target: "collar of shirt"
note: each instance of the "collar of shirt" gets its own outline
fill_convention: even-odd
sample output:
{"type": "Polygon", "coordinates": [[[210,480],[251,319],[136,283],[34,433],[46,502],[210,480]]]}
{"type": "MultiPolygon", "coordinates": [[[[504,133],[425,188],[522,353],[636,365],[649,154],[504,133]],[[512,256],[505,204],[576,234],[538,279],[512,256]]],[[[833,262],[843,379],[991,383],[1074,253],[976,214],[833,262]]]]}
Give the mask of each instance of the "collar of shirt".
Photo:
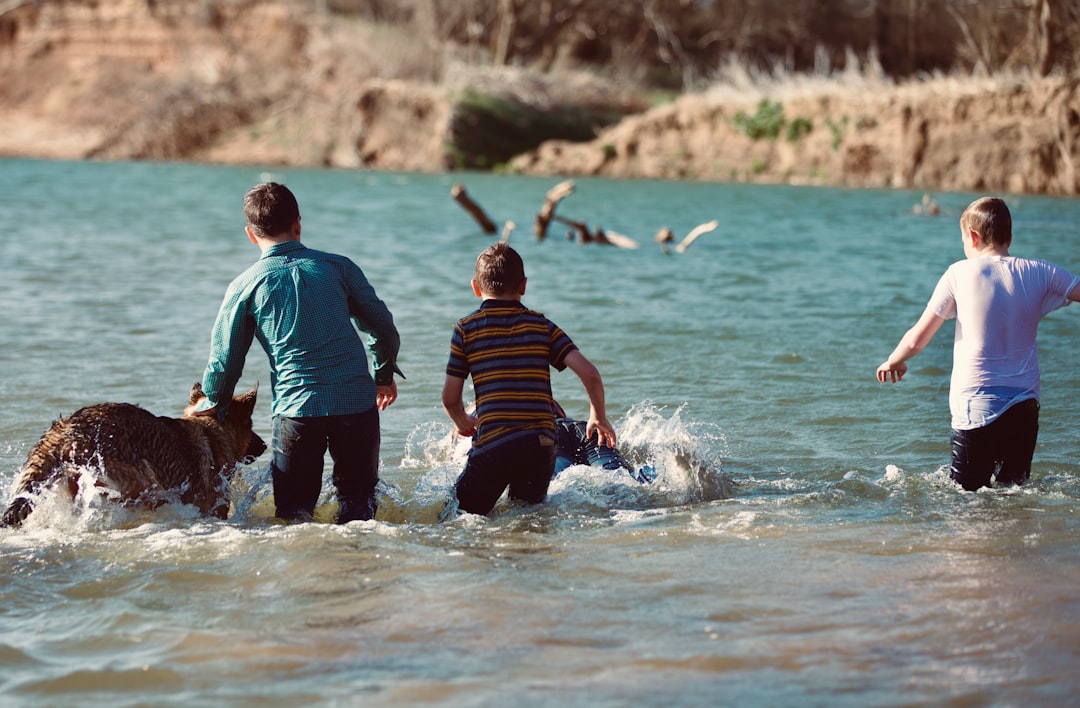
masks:
{"type": "Polygon", "coordinates": [[[271,257],[284,255],[299,250],[306,249],[306,246],[300,241],[289,240],[287,241],[276,243],[265,249],[260,256],[261,259],[271,257]]]}
{"type": "Polygon", "coordinates": [[[527,309],[524,304],[517,300],[484,299],[481,305],[481,309],[497,307],[511,307],[509,308],[517,307],[523,309],[527,309]]]}

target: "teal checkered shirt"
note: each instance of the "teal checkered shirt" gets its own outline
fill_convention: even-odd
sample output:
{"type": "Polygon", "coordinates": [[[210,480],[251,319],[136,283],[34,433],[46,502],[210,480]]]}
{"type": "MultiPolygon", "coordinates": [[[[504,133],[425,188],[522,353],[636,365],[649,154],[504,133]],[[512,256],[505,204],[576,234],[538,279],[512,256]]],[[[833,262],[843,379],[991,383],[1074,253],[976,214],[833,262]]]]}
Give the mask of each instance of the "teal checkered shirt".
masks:
{"type": "Polygon", "coordinates": [[[234,280],[228,288],[212,331],[210,356],[202,383],[208,399],[198,406],[204,410],[231,399],[253,339],[257,338],[270,360],[273,415],[300,417],[355,414],[368,410],[376,403],[376,383],[388,385],[393,381],[400,339],[391,313],[369,283],[361,269],[347,257],[310,249],[298,241],[285,241],[266,249],[259,260],[234,280]],[[372,377],[360,332],[364,332],[375,369],[372,377]]]}

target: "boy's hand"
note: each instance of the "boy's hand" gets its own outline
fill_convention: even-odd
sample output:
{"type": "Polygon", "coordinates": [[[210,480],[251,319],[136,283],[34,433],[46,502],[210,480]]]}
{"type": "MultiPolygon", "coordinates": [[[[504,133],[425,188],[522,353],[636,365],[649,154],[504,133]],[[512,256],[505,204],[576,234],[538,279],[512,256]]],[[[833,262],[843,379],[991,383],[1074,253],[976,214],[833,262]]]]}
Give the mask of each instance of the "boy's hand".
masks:
{"type": "Polygon", "coordinates": [[[606,418],[602,418],[598,419],[590,417],[586,427],[586,439],[590,438],[596,432],[598,445],[614,448],[616,445],[616,435],[613,427],[606,418]]]}
{"type": "Polygon", "coordinates": [[[883,383],[891,381],[893,383],[899,382],[907,372],[907,366],[905,362],[899,362],[895,364],[891,364],[887,361],[879,366],[877,370],[877,380],[883,383]]]}
{"type": "Polygon", "coordinates": [[[468,426],[455,426],[456,432],[459,435],[463,437],[471,437],[475,434],[478,423],[478,417],[472,414],[467,415],[468,426]]]}
{"type": "Polygon", "coordinates": [[[217,412],[217,406],[203,410],[197,410],[197,404],[189,404],[184,410],[184,416],[201,417],[215,416],[217,412]]]}
{"type": "Polygon", "coordinates": [[[377,386],[377,407],[380,411],[384,410],[396,401],[398,395],[397,390],[396,382],[392,382],[388,385],[384,386],[377,386]]]}

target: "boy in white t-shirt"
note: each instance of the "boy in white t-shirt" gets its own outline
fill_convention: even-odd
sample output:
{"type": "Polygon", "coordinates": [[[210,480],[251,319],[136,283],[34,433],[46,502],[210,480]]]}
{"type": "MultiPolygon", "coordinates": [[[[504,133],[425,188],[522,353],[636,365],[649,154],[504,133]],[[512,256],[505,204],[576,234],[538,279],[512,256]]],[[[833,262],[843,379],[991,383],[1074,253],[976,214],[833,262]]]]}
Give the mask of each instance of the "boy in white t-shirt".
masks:
{"type": "Polygon", "coordinates": [[[879,382],[899,382],[907,371],[906,361],[923,350],[946,319],[957,318],[950,392],[952,465],[951,477],[969,492],[991,484],[992,476],[998,485],[1023,484],[1028,478],[1038,430],[1040,384],[1036,342],[1038,323],[1047,313],[1080,299],[1080,278],[1047,261],[1010,257],[1008,252],[1012,239],[1011,215],[1003,199],[985,197],[972,202],[959,219],[966,259],[955,263],[942,276],[921,318],[908,330],[887,360],[876,369],[879,382]]]}

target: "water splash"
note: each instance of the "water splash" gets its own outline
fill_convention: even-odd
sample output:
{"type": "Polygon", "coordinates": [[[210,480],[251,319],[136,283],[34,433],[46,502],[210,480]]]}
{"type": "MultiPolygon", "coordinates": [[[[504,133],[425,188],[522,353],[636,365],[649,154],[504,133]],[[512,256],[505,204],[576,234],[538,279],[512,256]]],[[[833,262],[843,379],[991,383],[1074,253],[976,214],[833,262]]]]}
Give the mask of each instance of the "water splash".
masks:
{"type": "Polygon", "coordinates": [[[229,501],[231,506],[230,519],[250,521],[258,519],[272,518],[276,512],[273,500],[272,477],[269,463],[262,465],[244,465],[237,467],[232,476],[229,488],[229,501]]]}
{"type": "Polygon", "coordinates": [[[633,405],[619,426],[619,441],[625,457],[633,463],[651,465],[657,474],[650,488],[664,492],[663,497],[670,503],[687,504],[729,498],[734,494],[734,483],[722,469],[722,459],[727,455],[727,438],[715,423],[704,421],[683,421],[683,414],[687,407],[685,403],[665,418],[665,409],[656,407],[649,399],[633,405]]]}
{"type": "MultiPolygon", "coordinates": [[[[731,498],[736,485],[723,471],[721,463],[728,443],[716,424],[686,419],[686,405],[669,412],[647,400],[633,406],[616,427],[623,456],[634,467],[634,471],[575,465],[564,470],[553,480],[545,507],[559,513],[606,517],[615,510],[653,510],[731,498]],[[647,469],[653,481],[644,484],[634,477],[647,469]]],[[[380,521],[393,524],[437,523],[448,504],[453,504],[453,487],[467,459],[471,441],[455,434],[449,423],[430,422],[417,426],[407,438],[404,456],[391,480],[382,479],[377,488],[380,521]]],[[[53,491],[44,491],[35,497],[34,527],[53,526],[79,532],[133,527],[150,522],[189,524],[202,518],[194,507],[181,503],[179,489],[160,496],[164,503],[151,510],[117,503],[116,492],[96,484],[101,472],[90,467],[82,476],[74,503],[53,491]]],[[[272,478],[269,464],[238,465],[228,484],[229,524],[266,524],[275,518],[272,478]]],[[[338,504],[328,476],[314,515],[316,521],[333,523],[338,504]]],[[[507,505],[504,499],[496,513],[507,505]]]]}
{"type": "MultiPolygon", "coordinates": [[[[633,406],[616,427],[620,450],[635,470],[607,470],[597,466],[573,465],[560,472],[552,482],[546,505],[564,513],[602,515],[614,509],[643,509],[662,508],[727,498],[734,494],[734,483],[722,470],[721,462],[727,446],[726,438],[714,423],[683,420],[685,405],[670,414],[647,400],[633,406]],[[643,484],[634,478],[642,470],[648,470],[653,482],[643,484]]],[[[411,496],[404,494],[395,511],[407,519],[428,518],[435,520],[453,498],[453,487],[467,459],[470,441],[455,434],[448,424],[428,423],[417,427],[407,439],[406,454],[401,463],[403,469],[419,467],[416,486],[411,496]]],[[[505,506],[505,498],[496,509],[496,513],[505,506]]]]}
{"type": "Polygon", "coordinates": [[[147,523],[165,521],[170,518],[187,522],[202,517],[197,508],[180,501],[181,490],[148,490],[136,499],[122,499],[120,493],[108,484],[108,476],[99,462],[74,468],[67,473],[75,475],[74,496],[69,493],[66,482],[44,488],[37,492],[20,495],[29,499],[33,509],[20,528],[32,533],[50,529],[67,534],[83,534],[119,529],[131,529],[147,523]]]}
{"type": "Polygon", "coordinates": [[[404,457],[399,465],[403,468],[430,468],[453,462],[463,462],[468,450],[468,439],[454,434],[452,429],[447,423],[429,422],[418,426],[406,437],[404,457]]]}
{"type": "MultiPolygon", "coordinates": [[[[72,496],[64,479],[57,483],[34,492],[19,494],[29,499],[33,510],[20,527],[32,533],[52,529],[71,534],[97,533],[102,531],[131,529],[146,524],[189,524],[206,519],[197,507],[181,500],[186,487],[168,490],[148,489],[134,499],[124,498],[110,483],[104,461],[98,456],[90,464],[69,468],[66,473],[75,479],[72,496]]],[[[273,516],[272,493],[268,466],[239,465],[231,476],[222,474],[220,483],[226,492],[231,509],[230,518],[243,521],[273,516]]],[[[9,484],[4,498],[9,502],[15,498],[19,480],[17,475],[9,484]]]]}

